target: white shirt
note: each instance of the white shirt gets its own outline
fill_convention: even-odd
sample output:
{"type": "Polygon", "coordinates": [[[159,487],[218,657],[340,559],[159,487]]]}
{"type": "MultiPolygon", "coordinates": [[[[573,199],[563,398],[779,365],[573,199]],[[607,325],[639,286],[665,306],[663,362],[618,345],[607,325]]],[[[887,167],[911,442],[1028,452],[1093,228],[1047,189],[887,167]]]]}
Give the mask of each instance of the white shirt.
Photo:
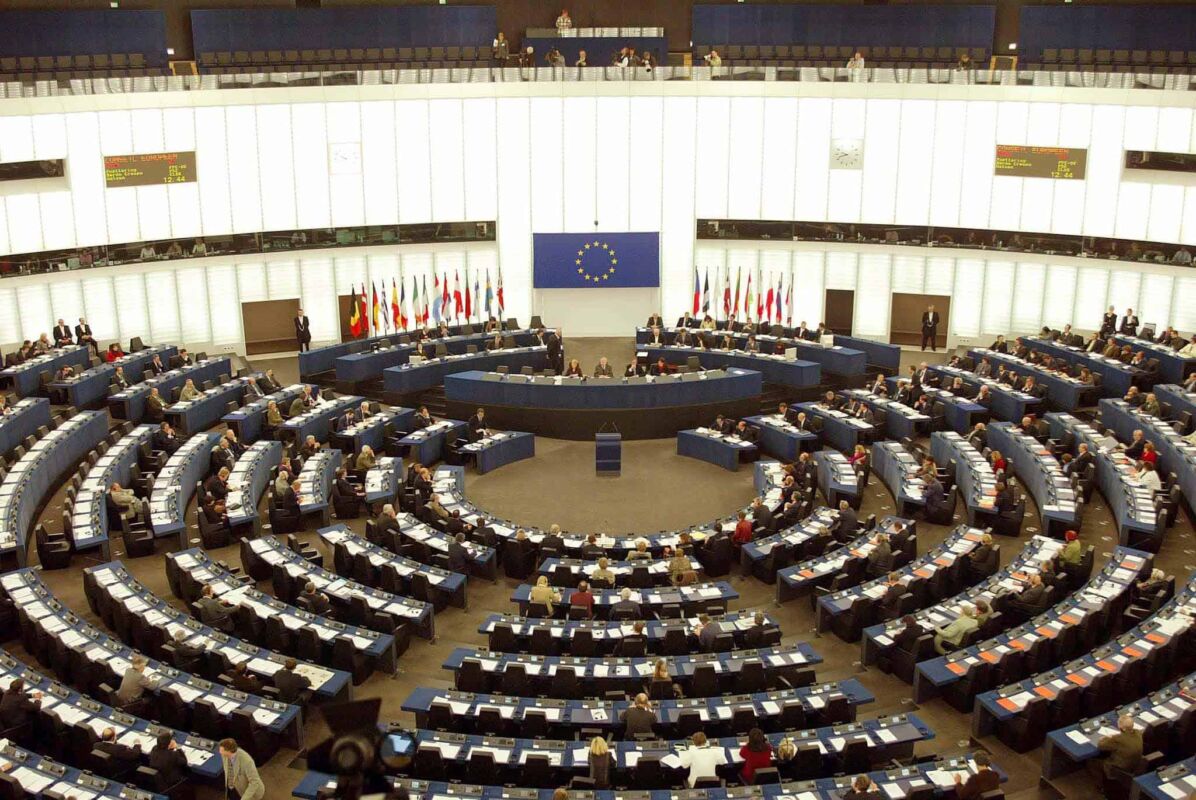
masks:
{"type": "Polygon", "coordinates": [[[1179,350],[1179,355],[1187,357],[1191,356],[1196,358],[1196,342],[1190,342],[1179,350]]]}
{"type": "Polygon", "coordinates": [[[1161,489],[1161,481],[1157,472],[1153,470],[1144,471],[1138,476],[1138,480],[1141,485],[1150,489],[1156,491],[1161,489]]]}
{"type": "Polygon", "coordinates": [[[689,769],[688,784],[692,789],[699,779],[707,777],[717,777],[716,768],[727,763],[724,748],[707,746],[700,747],[690,746],[679,754],[679,759],[682,766],[689,769]]]}

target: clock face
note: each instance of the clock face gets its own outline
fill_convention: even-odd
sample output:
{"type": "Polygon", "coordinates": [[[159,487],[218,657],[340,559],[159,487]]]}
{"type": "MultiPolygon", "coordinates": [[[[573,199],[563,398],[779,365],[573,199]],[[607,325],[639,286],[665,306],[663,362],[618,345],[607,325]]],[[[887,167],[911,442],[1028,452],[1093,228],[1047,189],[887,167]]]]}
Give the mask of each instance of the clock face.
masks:
{"type": "Polygon", "coordinates": [[[850,169],[857,170],[862,169],[863,157],[863,141],[859,139],[840,138],[832,140],[830,151],[830,168],[835,169],[850,169]]]}

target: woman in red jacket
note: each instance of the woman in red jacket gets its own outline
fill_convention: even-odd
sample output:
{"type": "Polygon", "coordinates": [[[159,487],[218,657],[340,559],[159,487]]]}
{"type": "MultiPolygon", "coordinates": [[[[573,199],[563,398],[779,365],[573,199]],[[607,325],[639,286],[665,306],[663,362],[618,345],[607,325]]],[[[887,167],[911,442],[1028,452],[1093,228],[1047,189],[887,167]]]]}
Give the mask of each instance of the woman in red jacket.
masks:
{"type": "Polygon", "coordinates": [[[753,783],[756,771],[770,767],[772,763],[772,747],[760,728],[754,728],[749,731],[747,743],[741,747],[739,754],[744,763],[740,773],[745,785],[749,785],[753,783]]]}

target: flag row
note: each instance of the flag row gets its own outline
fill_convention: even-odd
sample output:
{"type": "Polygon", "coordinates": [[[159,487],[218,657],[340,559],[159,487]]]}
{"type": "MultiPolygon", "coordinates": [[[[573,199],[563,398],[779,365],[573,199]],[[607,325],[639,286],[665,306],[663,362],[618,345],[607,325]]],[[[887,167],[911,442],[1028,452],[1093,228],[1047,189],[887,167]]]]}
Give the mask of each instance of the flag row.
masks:
{"type": "Polygon", "coordinates": [[[411,278],[411,293],[408,301],[407,283],[401,274],[398,279],[391,278],[390,299],[387,303],[385,280],[361,284],[360,293],[355,285],[349,289],[354,301],[349,325],[351,334],[356,337],[385,334],[444,322],[466,323],[472,320],[484,321],[494,314],[502,318],[505,306],[502,272],[498,269],[496,284],[492,285],[488,268],[483,285],[480,273],[474,272],[472,286],[467,269],[463,285],[459,271],[454,271],[451,288],[448,274],[433,273],[433,286],[429,289],[425,276],[411,278]]]}
{"type": "Polygon", "coordinates": [[[784,273],[777,274],[775,280],[770,270],[766,282],[760,269],[748,268],[745,288],[742,269],[736,268],[733,282],[731,276],[731,268],[715,269],[715,282],[713,288],[710,279],[710,271],[707,266],[704,277],[695,265],[692,311],[693,316],[710,314],[714,319],[723,319],[731,317],[759,322],[766,320],[773,323],[793,326],[793,276],[785,287],[784,273]]]}

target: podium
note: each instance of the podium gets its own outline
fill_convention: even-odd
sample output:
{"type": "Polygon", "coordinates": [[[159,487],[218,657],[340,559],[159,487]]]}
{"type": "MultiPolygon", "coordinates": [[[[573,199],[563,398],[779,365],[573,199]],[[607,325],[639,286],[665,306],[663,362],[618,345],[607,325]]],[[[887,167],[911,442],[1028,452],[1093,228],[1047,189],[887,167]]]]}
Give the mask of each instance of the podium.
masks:
{"type": "Polygon", "coordinates": [[[618,476],[621,471],[621,434],[617,432],[604,433],[600,432],[595,434],[595,445],[596,471],[598,475],[618,476]]]}

